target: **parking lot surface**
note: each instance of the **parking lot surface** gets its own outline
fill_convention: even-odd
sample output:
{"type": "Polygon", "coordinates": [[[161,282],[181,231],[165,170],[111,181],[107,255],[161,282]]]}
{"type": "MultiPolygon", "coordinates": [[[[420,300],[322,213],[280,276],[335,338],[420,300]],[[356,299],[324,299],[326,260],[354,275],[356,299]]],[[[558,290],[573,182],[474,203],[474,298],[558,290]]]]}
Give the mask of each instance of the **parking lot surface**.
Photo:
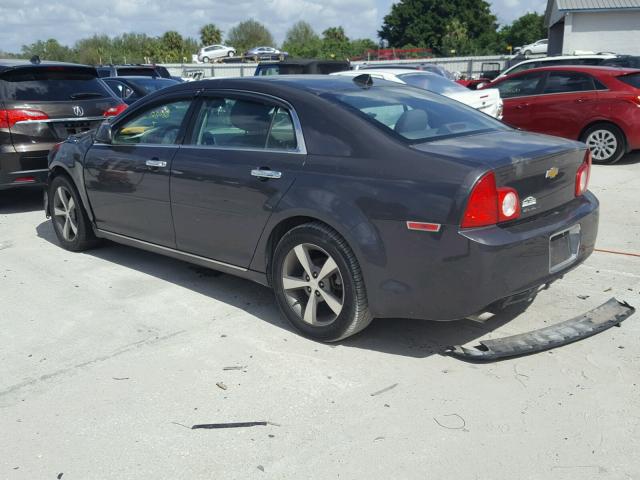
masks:
{"type": "Polygon", "coordinates": [[[0,402],[0,479],[206,479],[219,478],[422,479],[426,478],[493,479],[640,479],[640,314],[597,336],[546,353],[490,364],[471,364],[441,354],[446,346],[519,333],[577,316],[613,297],[640,306],[640,201],[640,155],[634,155],[614,166],[594,166],[591,187],[602,203],[598,248],[630,254],[595,252],[587,262],[545,291],[520,316],[500,315],[483,324],[466,320],[452,323],[379,319],[358,336],[329,346],[296,335],[278,312],[271,290],[249,282],[136,249],[109,243],[81,255],[61,249],[41,208],[41,195],[36,192],[0,192],[0,402]],[[225,429],[189,429],[193,424],[268,421],[266,426],[225,429]]]}

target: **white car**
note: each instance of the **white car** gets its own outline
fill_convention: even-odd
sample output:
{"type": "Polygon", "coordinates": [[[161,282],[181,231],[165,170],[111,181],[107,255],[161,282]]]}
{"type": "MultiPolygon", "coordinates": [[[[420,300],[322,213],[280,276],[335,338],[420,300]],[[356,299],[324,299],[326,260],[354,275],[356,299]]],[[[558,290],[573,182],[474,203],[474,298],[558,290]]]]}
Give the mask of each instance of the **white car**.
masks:
{"type": "Polygon", "coordinates": [[[608,59],[616,58],[617,54],[593,54],[591,55],[575,55],[555,56],[525,60],[504,70],[500,74],[495,80],[506,76],[512,74],[539,67],[546,67],[562,65],[571,65],[596,66],[608,59]]]}
{"type": "Polygon", "coordinates": [[[198,53],[197,56],[199,62],[208,63],[213,60],[219,59],[221,58],[232,57],[236,55],[236,51],[234,48],[223,45],[209,45],[201,48],[198,53]]]}
{"type": "Polygon", "coordinates": [[[533,43],[519,48],[518,51],[525,55],[538,54],[546,54],[548,47],[548,39],[542,39],[533,43]]]}
{"type": "Polygon", "coordinates": [[[346,71],[334,73],[331,75],[350,76],[354,77],[368,73],[373,78],[378,78],[393,82],[405,84],[423,89],[451,98],[501,120],[503,111],[503,102],[498,89],[487,89],[479,91],[470,90],[455,82],[433,73],[411,69],[402,69],[383,69],[377,70],[371,69],[355,71],[346,71]]]}

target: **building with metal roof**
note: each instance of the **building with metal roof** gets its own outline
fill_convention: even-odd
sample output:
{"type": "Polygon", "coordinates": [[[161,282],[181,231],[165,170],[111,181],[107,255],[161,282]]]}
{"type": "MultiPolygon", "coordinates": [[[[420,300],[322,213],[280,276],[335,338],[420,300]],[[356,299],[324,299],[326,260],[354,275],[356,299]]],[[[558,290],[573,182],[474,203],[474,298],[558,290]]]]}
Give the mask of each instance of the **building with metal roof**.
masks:
{"type": "Polygon", "coordinates": [[[583,51],[596,52],[613,52],[623,54],[640,55],[640,0],[548,0],[545,18],[545,22],[549,30],[549,39],[548,54],[572,54],[583,51]]]}

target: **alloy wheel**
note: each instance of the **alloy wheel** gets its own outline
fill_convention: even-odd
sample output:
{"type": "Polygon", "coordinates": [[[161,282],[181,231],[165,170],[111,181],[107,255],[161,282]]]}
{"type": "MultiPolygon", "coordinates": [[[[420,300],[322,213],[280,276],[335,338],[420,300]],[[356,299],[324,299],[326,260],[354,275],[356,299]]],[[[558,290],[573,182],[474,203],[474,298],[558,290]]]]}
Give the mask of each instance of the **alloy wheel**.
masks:
{"type": "Polygon", "coordinates": [[[78,213],[73,196],[67,188],[63,186],[59,186],[55,193],[53,201],[53,208],[54,218],[64,239],[69,242],[73,242],[76,238],[78,233],[78,224],[77,217],[78,213]]]}
{"type": "Polygon", "coordinates": [[[599,161],[605,161],[613,157],[618,147],[618,142],[615,136],[611,131],[602,129],[593,131],[587,138],[586,142],[591,151],[594,160],[599,161]]]}
{"type": "Polygon", "coordinates": [[[308,243],[304,243],[296,246],[286,255],[283,266],[282,275],[283,290],[289,306],[302,321],[314,326],[326,326],[332,324],[340,314],[343,308],[345,295],[342,275],[337,264],[330,254],[316,245],[308,243]]]}

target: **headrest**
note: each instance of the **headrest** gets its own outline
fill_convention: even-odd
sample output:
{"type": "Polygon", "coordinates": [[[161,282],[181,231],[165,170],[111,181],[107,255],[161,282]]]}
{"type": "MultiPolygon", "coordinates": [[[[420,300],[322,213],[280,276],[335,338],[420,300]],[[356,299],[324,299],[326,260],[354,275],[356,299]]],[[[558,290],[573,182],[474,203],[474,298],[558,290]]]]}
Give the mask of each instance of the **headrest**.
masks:
{"type": "Polygon", "coordinates": [[[267,131],[270,125],[270,112],[273,107],[249,101],[237,100],[233,106],[230,115],[230,120],[233,126],[250,133],[263,132],[267,131]]]}
{"type": "Polygon", "coordinates": [[[397,122],[394,129],[397,133],[401,134],[426,130],[429,127],[428,122],[428,115],[426,111],[417,109],[409,110],[403,113],[397,122]]]}

